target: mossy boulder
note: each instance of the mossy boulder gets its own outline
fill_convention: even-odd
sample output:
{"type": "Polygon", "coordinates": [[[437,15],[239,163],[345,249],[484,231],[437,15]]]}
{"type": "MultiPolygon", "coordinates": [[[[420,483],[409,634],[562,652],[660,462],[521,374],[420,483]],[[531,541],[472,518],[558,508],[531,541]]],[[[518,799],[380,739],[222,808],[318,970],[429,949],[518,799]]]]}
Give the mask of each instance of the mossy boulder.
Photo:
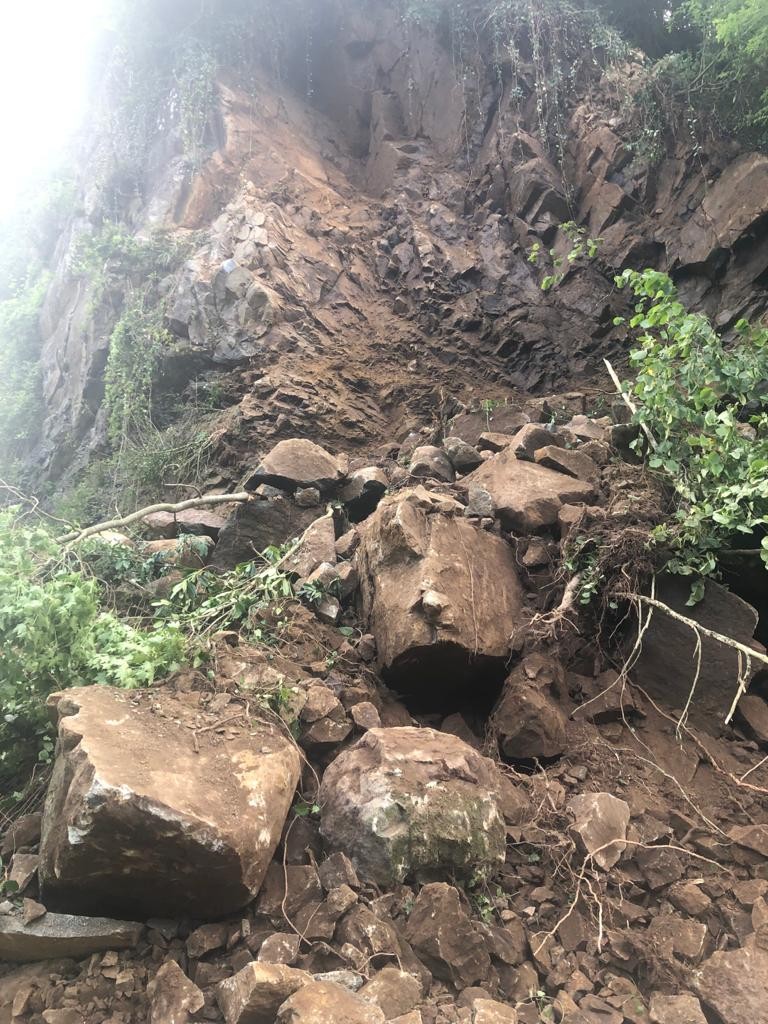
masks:
{"type": "Polygon", "coordinates": [[[412,878],[427,881],[443,877],[467,877],[492,873],[505,859],[505,828],[501,808],[500,783],[496,766],[457,737],[425,728],[402,727],[370,730],[356,745],[341,754],[327,769],[320,789],[321,830],[329,850],[343,850],[354,862],[363,879],[386,885],[412,878]]]}

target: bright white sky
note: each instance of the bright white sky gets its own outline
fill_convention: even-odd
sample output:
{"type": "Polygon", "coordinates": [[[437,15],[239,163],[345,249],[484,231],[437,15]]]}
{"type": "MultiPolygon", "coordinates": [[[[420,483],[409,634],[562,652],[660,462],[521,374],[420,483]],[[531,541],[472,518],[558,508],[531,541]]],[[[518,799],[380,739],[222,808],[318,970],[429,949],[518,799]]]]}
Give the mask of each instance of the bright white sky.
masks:
{"type": "Polygon", "coordinates": [[[89,58],[99,31],[104,23],[109,0],[0,0],[0,127],[2,142],[0,153],[0,214],[8,212],[31,176],[57,164],[57,158],[80,121],[84,110],[89,58]]]}

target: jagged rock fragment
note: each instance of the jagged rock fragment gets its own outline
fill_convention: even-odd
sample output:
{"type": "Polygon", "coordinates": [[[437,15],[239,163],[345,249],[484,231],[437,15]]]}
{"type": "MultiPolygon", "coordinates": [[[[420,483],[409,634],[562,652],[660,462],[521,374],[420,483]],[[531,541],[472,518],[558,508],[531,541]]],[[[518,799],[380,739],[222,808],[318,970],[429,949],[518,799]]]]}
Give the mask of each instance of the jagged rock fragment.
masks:
{"type": "Polygon", "coordinates": [[[321,564],[335,565],[336,559],[334,522],[332,516],[325,515],[318,518],[308,526],[298,542],[294,550],[284,557],[279,564],[280,570],[297,575],[301,579],[307,579],[321,564]]]}
{"type": "Polygon", "coordinates": [[[515,761],[528,761],[536,759],[548,759],[560,756],[565,749],[567,721],[565,714],[558,705],[543,689],[527,679],[522,672],[516,671],[505,682],[501,697],[492,715],[490,724],[498,741],[500,753],[506,758],[515,761]]]}
{"type": "Polygon", "coordinates": [[[403,728],[370,729],[353,747],[339,755],[326,770],[320,789],[321,831],[330,849],[348,853],[361,877],[385,885],[413,876],[450,872],[463,876],[504,862],[505,834],[496,769],[492,763],[456,737],[429,729],[403,728]]]}
{"type": "Polygon", "coordinates": [[[595,485],[599,477],[598,467],[592,459],[581,451],[557,446],[551,444],[536,450],[534,457],[535,462],[545,467],[595,485]]]}
{"type": "Polygon", "coordinates": [[[246,905],[258,891],[282,831],[299,776],[299,756],[278,727],[253,721],[222,744],[212,731],[201,733],[196,746],[191,730],[182,722],[185,706],[173,694],[159,692],[137,698],[125,691],[94,685],[55,694],[48,701],[59,720],[59,749],[44,811],[40,877],[46,906],[83,912],[104,909],[148,915],[220,916],[246,905]]]}
{"type": "Polygon", "coordinates": [[[768,1005],[765,995],[768,990],[768,952],[757,947],[746,946],[740,949],[716,952],[692,973],[692,987],[700,999],[705,1009],[710,1011],[726,1024],[768,1024],[768,1005]]]}
{"type": "Polygon", "coordinates": [[[517,1024],[518,1018],[516,1010],[508,1005],[492,999],[475,999],[472,1005],[472,1011],[471,1024],[517,1024]]]}
{"type": "Polygon", "coordinates": [[[295,992],[280,1008],[276,1018],[276,1024],[354,1024],[384,1024],[385,1018],[383,1012],[376,1006],[367,1002],[344,987],[332,982],[312,982],[295,992]]]}
{"type": "Polygon", "coordinates": [[[531,423],[524,426],[514,436],[510,445],[504,445],[504,449],[509,447],[517,458],[526,461],[530,461],[534,459],[537,450],[549,448],[555,448],[562,443],[560,437],[554,432],[541,425],[531,423]]]}
{"type": "Polygon", "coordinates": [[[691,994],[671,995],[660,993],[654,993],[651,998],[649,1010],[651,1021],[655,1024],[707,1024],[699,1000],[691,994]]]}
{"type": "Polygon", "coordinates": [[[607,871],[616,864],[625,848],[625,842],[630,815],[630,809],[626,802],[606,793],[584,793],[569,800],[568,809],[575,818],[571,830],[584,853],[591,855],[594,862],[607,871]]]}
{"type": "Polygon", "coordinates": [[[216,999],[227,1024],[274,1024],[276,1013],[288,998],[312,980],[310,975],[303,971],[280,964],[252,962],[232,977],[221,982],[216,988],[216,999]]]}
{"type": "Polygon", "coordinates": [[[467,473],[478,467],[484,461],[476,449],[458,437],[446,437],[443,442],[443,447],[455,471],[461,473],[467,473]]]}
{"type": "Polygon", "coordinates": [[[39,842],[40,836],[42,816],[39,812],[20,816],[8,829],[5,834],[0,849],[0,856],[6,857],[13,854],[18,850],[26,850],[39,842]]]}
{"type": "Polygon", "coordinates": [[[746,735],[764,748],[768,747],[768,703],[761,697],[756,694],[745,694],[738,703],[735,716],[735,720],[746,735]]]}
{"type": "Polygon", "coordinates": [[[461,988],[479,983],[488,976],[490,969],[490,958],[483,939],[474,928],[471,920],[460,900],[458,891],[454,887],[444,883],[431,883],[422,888],[414,904],[405,929],[406,937],[416,953],[434,975],[461,988]]]}
{"type": "Polygon", "coordinates": [[[385,967],[363,986],[359,993],[360,998],[379,1007],[382,1011],[386,1020],[390,1021],[412,1010],[418,1003],[423,994],[421,982],[412,975],[395,967],[385,967]]]}
{"type": "Polygon", "coordinates": [[[147,987],[147,992],[150,1002],[149,1024],[188,1024],[191,1015],[202,1009],[205,1004],[205,997],[198,987],[188,978],[174,960],[169,960],[160,969],[147,987]]]}

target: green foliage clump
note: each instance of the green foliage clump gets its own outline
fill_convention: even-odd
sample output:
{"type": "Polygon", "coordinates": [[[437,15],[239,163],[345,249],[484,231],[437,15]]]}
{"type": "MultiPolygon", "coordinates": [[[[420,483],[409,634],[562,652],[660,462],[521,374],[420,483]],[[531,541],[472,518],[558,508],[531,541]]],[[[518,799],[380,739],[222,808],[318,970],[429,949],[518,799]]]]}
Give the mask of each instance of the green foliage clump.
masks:
{"type": "Polygon", "coordinates": [[[748,144],[762,148],[768,147],[768,4],[763,0],[685,0],[682,17],[700,33],[701,43],[689,65],[688,87],[691,98],[699,108],[712,110],[725,128],[740,137],[748,144]]]}
{"type": "Polygon", "coordinates": [[[109,439],[114,442],[129,436],[131,423],[152,422],[152,391],[155,377],[163,360],[172,349],[175,340],[166,328],[162,309],[157,306],[146,307],[146,293],[139,291],[128,297],[124,311],[111,333],[108,359],[105,374],[105,401],[109,439]]]}
{"type": "Polygon", "coordinates": [[[45,698],[56,689],[99,683],[131,688],[146,685],[176,668],[184,655],[184,640],[177,625],[169,621],[153,629],[141,629],[102,607],[98,582],[82,573],[44,527],[26,524],[16,509],[0,513],[0,742],[0,792],[9,793],[9,786],[33,766],[41,751],[44,760],[50,756],[49,724],[45,712],[45,698]]]}
{"type": "Polygon", "coordinates": [[[223,574],[204,569],[191,572],[173,588],[168,598],[158,601],[155,605],[158,615],[169,617],[199,642],[206,643],[217,633],[238,628],[248,640],[258,643],[275,643],[285,625],[285,603],[294,596],[290,577],[279,565],[290,547],[268,547],[257,560],[240,565],[230,572],[223,574]]]}
{"type": "Polygon", "coordinates": [[[628,325],[637,333],[637,346],[629,356],[636,378],[623,386],[637,405],[636,419],[654,440],[648,451],[648,465],[666,475],[678,496],[674,522],[656,530],[656,540],[672,548],[673,555],[668,567],[676,573],[700,577],[716,574],[718,553],[736,543],[741,546],[761,545],[763,559],[768,565],[768,329],[739,321],[735,340],[729,344],[716,332],[706,315],[690,313],[679,300],[673,281],[662,272],[625,270],[616,280],[619,286],[631,288],[638,302],[628,325]]]}

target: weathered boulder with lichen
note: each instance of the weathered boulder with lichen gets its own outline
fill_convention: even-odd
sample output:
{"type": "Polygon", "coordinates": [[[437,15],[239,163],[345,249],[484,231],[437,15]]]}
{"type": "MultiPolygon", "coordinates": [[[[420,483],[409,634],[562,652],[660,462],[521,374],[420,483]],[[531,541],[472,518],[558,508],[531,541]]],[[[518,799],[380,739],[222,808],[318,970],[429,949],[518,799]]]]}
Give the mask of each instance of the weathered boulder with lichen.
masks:
{"type": "Polygon", "coordinates": [[[505,860],[505,828],[500,804],[499,779],[495,765],[457,737],[425,728],[399,727],[369,730],[359,742],[336,758],[325,772],[320,792],[321,830],[328,849],[342,851],[352,859],[363,879],[386,885],[412,878],[427,880],[443,877],[468,877],[476,872],[490,872],[505,860]]]}

